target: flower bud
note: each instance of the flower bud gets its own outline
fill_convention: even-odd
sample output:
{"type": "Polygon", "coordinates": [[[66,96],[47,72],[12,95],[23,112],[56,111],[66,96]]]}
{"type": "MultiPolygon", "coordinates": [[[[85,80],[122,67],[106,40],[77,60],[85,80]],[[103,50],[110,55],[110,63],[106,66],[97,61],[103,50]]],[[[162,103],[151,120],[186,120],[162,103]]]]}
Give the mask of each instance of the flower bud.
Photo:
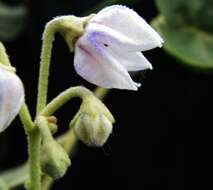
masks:
{"type": "Polygon", "coordinates": [[[13,120],[18,113],[23,103],[24,99],[24,90],[23,85],[21,81],[17,75],[10,69],[11,67],[0,64],[0,132],[1,132],[7,128],[13,120]]]}
{"type": "Polygon", "coordinates": [[[69,157],[63,148],[55,141],[51,139],[44,139],[43,143],[41,147],[41,167],[43,172],[53,178],[56,179],[63,177],[67,170],[67,169],[71,164],[69,157]]]}
{"type": "Polygon", "coordinates": [[[103,146],[103,145],[107,140],[112,131],[112,123],[114,123],[114,119],[110,112],[100,100],[93,96],[89,96],[83,100],[83,102],[78,113],[71,124],[72,125],[74,125],[74,131],[78,138],[88,146],[103,146]]]}
{"type": "Polygon", "coordinates": [[[86,145],[91,146],[102,146],[107,140],[112,131],[112,124],[107,117],[103,114],[98,115],[94,118],[87,114],[82,114],[76,122],[75,128],[75,132],[79,139],[81,139],[86,145]]]}

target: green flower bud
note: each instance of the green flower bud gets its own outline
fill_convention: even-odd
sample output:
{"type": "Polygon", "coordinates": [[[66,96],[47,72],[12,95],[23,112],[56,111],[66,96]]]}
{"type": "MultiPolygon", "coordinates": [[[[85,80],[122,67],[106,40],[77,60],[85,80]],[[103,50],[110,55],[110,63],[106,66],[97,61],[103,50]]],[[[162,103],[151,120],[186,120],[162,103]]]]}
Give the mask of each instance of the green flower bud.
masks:
{"type": "Polygon", "coordinates": [[[71,164],[69,157],[65,151],[56,141],[49,139],[45,140],[45,138],[41,147],[41,167],[43,172],[53,178],[56,179],[63,177],[67,170],[67,169],[71,164]]]}
{"type": "Polygon", "coordinates": [[[88,146],[102,146],[107,140],[112,131],[112,124],[114,123],[114,119],[111,113],[110,112],[101,101],[94,96],[89,96],[84,99],[78,113],[74,119],[70,124],[74,126],[75,135],[76,134],[78,138],[88,146]]]}

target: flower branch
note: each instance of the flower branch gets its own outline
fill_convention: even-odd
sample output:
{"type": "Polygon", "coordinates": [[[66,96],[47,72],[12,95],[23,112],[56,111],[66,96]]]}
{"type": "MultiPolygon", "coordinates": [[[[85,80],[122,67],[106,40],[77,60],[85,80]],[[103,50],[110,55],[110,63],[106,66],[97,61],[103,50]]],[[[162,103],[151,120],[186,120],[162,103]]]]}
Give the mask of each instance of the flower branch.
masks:
{"type": "Polygon", "coordinates": [[[79,98],[84,99],[85,97],[93,95],[93,93],[84,87],[80,86],[76,87],[72,87],[66,90],[60,94],[55,98],[41,111],[39,115],[48,116],[52,115],[53,113],[65,104],[70,100],[75,97],[81,97],[79,98]]]}

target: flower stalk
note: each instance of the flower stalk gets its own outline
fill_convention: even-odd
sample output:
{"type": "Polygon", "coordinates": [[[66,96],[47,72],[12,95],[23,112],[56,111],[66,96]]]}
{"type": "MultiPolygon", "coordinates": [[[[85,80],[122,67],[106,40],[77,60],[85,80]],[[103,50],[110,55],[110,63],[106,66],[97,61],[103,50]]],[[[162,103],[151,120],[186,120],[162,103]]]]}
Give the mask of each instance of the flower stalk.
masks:
{"type": "Polygon", "coordinates": [[[41,54],[40,68],[39,75],[38,93],[37,102],[37,116],[41,110],[45,107],[47,100],[48,81],[50,64],[51,60],[52,50],[54,38],[55,34],[58,32],[63,36],[72,52],[74,49],[74,44],[77,38],[83,34],[85,25],[91,17],[91,16],[80,18],[73,16],[64,16],[60,17],[57,17],[48,23],[47,24],[44,31],[43,36],[43,40],[41,54]]]}
{"type": "Polygon", "coordinates": [[[46,116],[50,116],[56,111],[70,100],[75,97],[81,97],[79,98],[84,99],[85,97],[93,95],[93,93],[84,87],[80,86],[76,86],[78,87],[72,87],[66,90],[60,94],[49,103],[40,113],[40,115],[46,116]]]}

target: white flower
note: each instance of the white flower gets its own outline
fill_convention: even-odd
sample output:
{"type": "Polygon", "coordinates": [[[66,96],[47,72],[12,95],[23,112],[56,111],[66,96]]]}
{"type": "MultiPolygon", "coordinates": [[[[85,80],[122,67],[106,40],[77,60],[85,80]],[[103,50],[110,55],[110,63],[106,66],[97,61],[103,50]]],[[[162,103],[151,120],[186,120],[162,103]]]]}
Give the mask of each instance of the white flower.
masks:
{"type": "Polygon", "coordinates": [[[113,88],[135,90],[141,85],[133,81],[127,71],[137,71],[147,69],[152,69],[152,65],[148,61],[141,52],[147,50],[157,47],[161,47],[163,42],[162,38],[158,34],[149,24],[134,11],[124,6],[116,5],[105,8],[101,11],[90,20],[85,29],[85,33],[77,40],[75,50],[74,66],[77,73],[88,81],[104,88],[113,88]]]}
{"type": "Polygon", "coordinates": [[[24,99],[24,89],[21,81],[16,74],[9,70],[7,70],[6,66],[0,64],[0,132],[1,132],[7,128],[16,116],[18,113],[23,103],[24,99]]]}

